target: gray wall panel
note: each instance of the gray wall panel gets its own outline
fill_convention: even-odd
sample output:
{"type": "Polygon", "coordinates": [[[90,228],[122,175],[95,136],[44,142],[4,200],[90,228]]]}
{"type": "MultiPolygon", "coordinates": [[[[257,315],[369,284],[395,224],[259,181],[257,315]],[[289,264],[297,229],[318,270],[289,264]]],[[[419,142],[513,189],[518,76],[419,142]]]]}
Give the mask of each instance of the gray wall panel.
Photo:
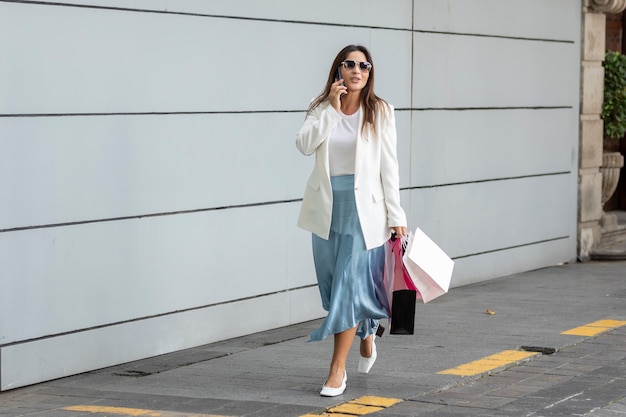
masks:
{"type": "Polygon", "coordinates": [[[453,287],[573,259],[576,252],[580,1],[426,0],[316,2],[308,4],[286,0],[176,1],[129,0],[122,5],[114,0],[70,0],[63,4],[0,1],[0,187],[5,203],[0,205],[0,365],[1,390],[323,316],[312,263],[310,235],[295,226],[303,190],[314,160],[300,155],[293,144],[309,101],[321,91],[333,56],[345,44],[360,43],[372,48],[378,94],[396,106],[402,201],[412,227],[420,226],[457,260],[453,287]]]}
{"type": "Polygon", "coordinates": [[[578,41],[580,35],[578,22],[580,18],[580,9],[578,1],[566,0],[470,0],[414,0],[414,29],[452,33],[460,33],[544,39],[578,41]]]}
{"type": "MultiPolygon", "coordinates": [[[[231,1],[209,0],[178,0],[174,2],[165,0],[126,0],[122,3],[117,0],[66,0],[65,4],[87,5],[100,7],[125,8],[163,12],[224,16],[254,19],[266,19],[277,21],[321,23],[339,25],[394,28],[399,29],[411,29],[411,0],[395,0],[391,2],[377,1],[369,1],[364,5],[363,0],[343,0],[339,2],[301,2],[295,3],[291,0],[241,0],[231,1]]],[[[42,0],[47,3],[57,3],[53,0],[42,0]]]]}
{"type": "Polygon", "coordinates": [[[276,328],[295,322],[306,321],[310,316],[322,315],[322,309],[308,301],[319,297],[317,288],[312,287],[239,302],[218,305],[214,307],[189,311],[70,334],[30,341],[17,345],[0,347],[0,367],[2,371],[1,391],[39,382],[46,379],[58,378],[144,358],[252,333],[261,328],[276,328]],[[163,335],[179,335],[175,337],[163,337],[163,335]],[[43,358],[38,362],[32,358],[43,358]]]}
{"type": "Polygon", "coordinates": [[[0,187],[12,205],[0,205],[0,229],[29,226],[211,208],[287,200],[302,197],[304,179],[309,171],[295,147],[295,137],[305,113],[254,114],[139,116],[0,118],[3,144],[11,149],[10,153],[0,153],[0,187]]]}
{"type": "Polygon", "coordinates": [[[0,99],[0,114],[171,112],[209,112],[269,110],[301,110],[322,89],[333,55],[348,42],[367,44],[397,44],[401,49],[380,49],[382,78],[393,78],[394,82],[383,82],[383,90],[396,105],[407,106],[410,99],[409,91],[404,88],[410,81],[409,56],[403,53],[410,44],[410,33],[379,29],[324,26],[275,22],[171,14],[137,13],[113,10],[34,6],[0,2],[0,28],[20,43],[0,43],[4,65],[0,65],[0,77],[10,85],[0,99]],[[22,22],[37,20],[37,32],[22,22]],[[46,42],[41,41],[41,33],[46,33],[46,42]],[[19,61],[19,66],[6,64],[19,61]],[[254,48],[249,44],[253,36],[254,48]],[[395,68],[404,68],[400,74],[395,68]]]}
{"type": "Polygon", "coordinates": [[[564,172],[574,173],[577,144],[571,139],[576,137],[578,113],[571,109],[548,109],[540,110],[518,109],[501,110],[453,111],[427,111],[413,112],[413,142],[411,159],[413,167],[411,181],[412,186],[429,186],[564,172]]]}
{"type": "Polygon", "coordinates": [[[457,185],[413,190],[411,196],[411,218],[452,257],[464,256],[573,235],[570,218],[575,209],[571,200],[562,198],[561,191],[570,189],[570,175],[563,174],[457,185]]]}
{"type": "MultiPolygon", "coordinates": [[[[314,284],[315,278],[310,263],[310,236],[303,232],[293,232],[298,204],[278,204],[273,205],[196,213],[38,229],[22,232],[0,233],[0,275],[3,289],[0,293],[0,327],[3,344],[53,334],[236,300],[314,284]]],[[[241,310],[241,319],[245,318],[248,312],[241,310]]],[[[313,299],[314,305],[319,305],[319,300],[313,299]]]]}
{"type": "Polygon", "coordinates": [[[415,33],[414,45],[413,106],[419,108],[447,108],[568,106],[578,102],[578,71],[579,44],[451,35],[423,33],[415,33]]]}
{"type": "MultiPolygon", "coordinates": [[[[553,266],[559,264],[555,259],[569,259],[576,249],[577,242],[575,235],[568,238],[548,241],[531,245],[527,245],[485,253],[473,256],[456,259],[452,286],[466,285],[483,281],[490,278],[496,278],[511,275],[519,272],[542,268],[548,265],[553,266]]],[[[445,302],[445,296],[432,302],[445,302]]]]}

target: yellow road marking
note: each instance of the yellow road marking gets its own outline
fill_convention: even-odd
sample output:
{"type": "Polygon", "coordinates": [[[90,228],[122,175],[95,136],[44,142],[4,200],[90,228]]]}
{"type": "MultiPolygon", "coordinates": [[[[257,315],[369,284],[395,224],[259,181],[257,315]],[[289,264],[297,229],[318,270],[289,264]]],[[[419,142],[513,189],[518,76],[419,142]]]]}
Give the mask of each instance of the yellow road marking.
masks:
{"type": "Polygon", "coordinates": [[[327,412],[334,413],[345,413],[351,415],[361,415],[370,414],[384,409],[384,407],[379,407],[359,404],[349,403],[345,403],[335,407],[329,408],[327,412]]]}
{"type": "Polygon", "coordinates": [[[388,408],[394,405],[403,401],[402,399],[394,398],[390,398],[371,396],[364,396],[353,400],[349,401],[349,403],[358,404],[388,408]]]}
{"type": "Polygon", "coordinates": [[[612,320],[598,320],[600,321],[593,322],[583,326],[577,327],[560,333],[566,335],[585,336],[594,336],[603,332],[619,327],[626,325],[626,321],[612,320]]]}
{"type": "Polygon", "coordinates": [[[328,408],[323,413],[309,414],[303,415],[299,417],[351,417],[369,414],[383,410],[403,401],[402,399],[371,396],[364,396],[349,401],[340,405],[328,408]]]}
{"type": "Polygon", "coordinates": [[[506,350],[496,354],[452,368],[438,372],[438,374],[447,374],[463,376],[472,376],[491,371],[509,364],[513,364],[528,358],[539,355],[539,353],[513,350],[506,350]]]}
{"type": "Polygon", "coordinates": [[[78,405],[76,406],[65,407],[64,410],[81,412],[102,413],[121,414],[119,415],[137,416],[158,417],[163,415],[161,413],[152,410],[148,410],[131,408],[119,407],[97,406],[78,405]]]}
{"type": "Polygon", "coordinates": [[[127,416],[158,417],[227,417],[223,416],[204,414],[193,414],[177,412],[162,411],[131,408],[121,407],[99,406],[79,405],[62,408],[64,410],[82,412],[108,414],[113,414],[127,416]]]}

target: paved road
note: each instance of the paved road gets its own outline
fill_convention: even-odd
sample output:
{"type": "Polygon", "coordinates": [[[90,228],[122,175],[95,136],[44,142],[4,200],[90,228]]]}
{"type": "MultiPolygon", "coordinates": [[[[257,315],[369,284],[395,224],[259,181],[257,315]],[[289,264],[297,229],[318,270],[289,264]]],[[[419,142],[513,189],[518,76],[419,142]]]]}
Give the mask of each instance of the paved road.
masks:
{"type": "Polygon", "coordinates": [[[332,346],[331,341],[307,343],[308,335],[320,322],[315,321],[243,337],[6,392],[0,394],[0,416],[61,417],[92,416],[253,416],[292,417],[316,415],[435,416],[561,416],[626,417],[626,261],[561,265],[454,289],[448,294],[426,305],[418,305],[415,336],[386,335],[378,341],[379,359],[368,376],[357,374],[358,346],[355,342],[349,361],[348,388],[343,396],[328,399],[317,395],[325,377],[332,346]]]}
{"type": "Polygon", "coordinates": [[[527,362],[481,378],[442,390],[413,398],[379,414],[387,416],[435,416],[439,417],[456,416],[510,417],[515,416],[576,416],[613,417],[626,416],[626,328],[622,327],[566,348],[552,355],[542,355],[527,362]]]}

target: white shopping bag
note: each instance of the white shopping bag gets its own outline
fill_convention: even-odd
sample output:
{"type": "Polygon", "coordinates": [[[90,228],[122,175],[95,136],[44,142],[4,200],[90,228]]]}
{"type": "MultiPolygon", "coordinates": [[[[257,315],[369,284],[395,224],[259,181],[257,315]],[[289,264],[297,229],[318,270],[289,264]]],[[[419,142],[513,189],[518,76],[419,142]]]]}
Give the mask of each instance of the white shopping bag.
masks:
{"type": "Polygon", "coordinates": [[[417,228],[407,246],[403,259],[407,270],[415,285],[421,294],[424,304],[444,294],[448,291],[453,270],[454,262],[445,252],[424,233],[421,229],[417,228]]]}

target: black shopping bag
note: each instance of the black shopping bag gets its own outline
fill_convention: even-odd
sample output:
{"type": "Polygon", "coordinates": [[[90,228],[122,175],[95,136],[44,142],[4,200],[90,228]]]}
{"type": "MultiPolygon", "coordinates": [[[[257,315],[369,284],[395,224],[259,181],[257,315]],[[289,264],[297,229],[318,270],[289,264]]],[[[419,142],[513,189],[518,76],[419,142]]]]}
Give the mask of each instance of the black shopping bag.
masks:
{"type": "Polygon", "coordinates": [[[393,291],[391,325],[390,334],[401,334],[410,335],[414,334],[415,309],[416,307],[416,291],[407,289],[393,291]]]}

